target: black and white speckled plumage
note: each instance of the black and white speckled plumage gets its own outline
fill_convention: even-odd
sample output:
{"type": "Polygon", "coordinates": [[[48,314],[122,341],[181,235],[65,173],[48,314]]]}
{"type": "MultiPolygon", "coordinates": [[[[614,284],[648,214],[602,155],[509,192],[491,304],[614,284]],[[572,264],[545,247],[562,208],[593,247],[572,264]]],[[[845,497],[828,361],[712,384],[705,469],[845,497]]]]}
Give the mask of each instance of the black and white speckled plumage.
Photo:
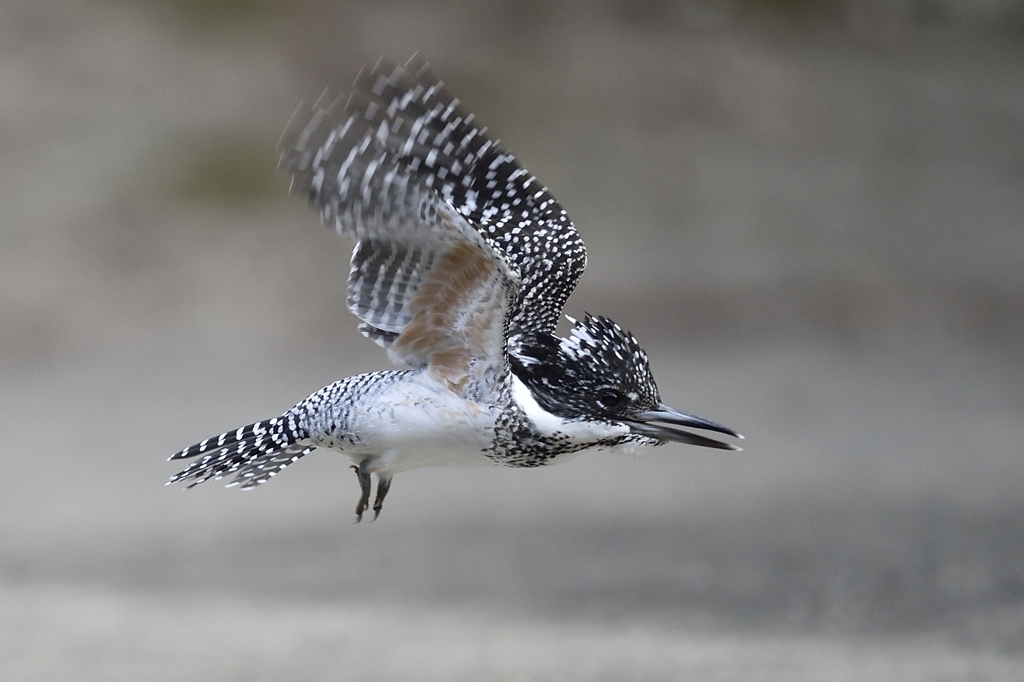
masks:
{"type": "Polygon", "coordinates": [[[294,408],[282,416],[254,423],[203,441],[179,452],[171,459],[182,459],[203,456],[170,479],[169,483],[188,481],[187,489],[211,479],[219,480],[227,476],[235,476],[229,486],[240,485],[242,489],[249,489],[264,482],[275,475],[282,469],[312,451],[316,447],[308,438],[307,433],[299,424],[301,417],[294,408]]]}
{"type": "Polygon", "coordinates": [[[293,190],[307,193],[312,204],[320,210],[323,221],[340,232],[363,239],[364,223],[380,219],[398,204],[420,201],[423,193],[443,200],[497,245],[516,267],[523,281],[510,323],[510,334],[526,331],[554,331],[564,303],[581,277],[586,264],[586,248],[570,218],[546,188],[508,152],[489,136],[446,90],[425,61],[416,55],[403,67],[384,60],[358,76],[352,94],[321,108],[317,106],[299,120],[308,121],[284,150],[283,163],[294,172],[293,190]]]}
{"type": "Polygon", "coordinates": [[[574,321],[568,338],[560,338],[545,332],[535,332],[518,336],[509,351],[513,373],[527,385],[537,401],[545,410],[567,419],[587,419],[615,418],[628,411],[653,410],[660,402],[655,382],[650,370],[647,354],[632,335],[608,318],[587,314],[583,321],[574,321]],[[605,395],[602,391],[615,392],[623,397],[605,395]]]}
{"type": "Polygon", "coordinates": [[[285,137],[282,165],[293,173],[293,191],[305,193],[325,224],[356,240],[350,266],[347,301],[364,334],[410,369],[357,375],[326,386],[276,418],[246,426],[182,450],[171,459],[200,458],[170,480],[193,485],[227,476],[244,489],[255,487],[319,446],[350,456],[362,490],[356,518],[369,507],[370,474],[379,477],[374,510],[378,512],[395,473],[418,467],[494,465],[535,468],[591,449],[659,445],[668,440],[730,449],[734,447],[666,424],[737,434],[717,424],[661,405],[646,354],[633,336],[606,318],[588,315],[563,339],[553,334],[561,310],[586,265],[586,249],[571,221],[548,191],[463,110],[420,57],[401,67],[383,60],[358,76],[351,96],[303,113],[285,137]]]}

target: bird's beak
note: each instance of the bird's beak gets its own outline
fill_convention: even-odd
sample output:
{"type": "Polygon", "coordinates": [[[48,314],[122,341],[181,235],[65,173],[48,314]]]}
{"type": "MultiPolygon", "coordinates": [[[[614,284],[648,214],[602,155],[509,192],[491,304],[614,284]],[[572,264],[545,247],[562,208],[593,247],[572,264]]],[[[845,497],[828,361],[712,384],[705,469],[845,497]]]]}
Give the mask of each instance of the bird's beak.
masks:
{"type": "Polygon", "coordinates": [[[640,413],[632,417],[628,424],[633,432],[657,439],[685,443],[705,447],[737,451],[742,449],[724,442],[668,426],[668,424],[718,432],[740,439],[744,437],[731,429],[706,419],[678,411],[662,403],[658,408],[640,413]]]}

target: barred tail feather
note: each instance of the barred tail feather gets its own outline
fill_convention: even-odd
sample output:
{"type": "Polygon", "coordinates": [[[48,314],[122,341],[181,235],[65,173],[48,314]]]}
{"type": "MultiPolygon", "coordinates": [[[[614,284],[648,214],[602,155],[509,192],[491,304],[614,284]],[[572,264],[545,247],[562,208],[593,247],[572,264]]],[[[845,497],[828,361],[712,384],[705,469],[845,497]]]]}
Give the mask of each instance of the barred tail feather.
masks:
{"type": "Polygon", "coordinates": [[[312,451],[316,447],[297,422],[295,415],[288,414],[254,423],[200,442],[173,455],[168,459],[175,460],[203,456],[167,481],[168,485],[187,481],[187,489],[211,479],[218,480],[232,474],[236,475],[228,487],[240,485],[243,490],[250,489],[268,480],[290,464],[312,451]]]}
{"type": "Polygon", "coordinates": [[[315,449],[315,445],[305,440],[301,440],[280,451],[262,453],[248,460],[240,467],[236,476],[226,487],[240,486],[240,490],[249,490],[267,481],[292,463],[315,449]]]}

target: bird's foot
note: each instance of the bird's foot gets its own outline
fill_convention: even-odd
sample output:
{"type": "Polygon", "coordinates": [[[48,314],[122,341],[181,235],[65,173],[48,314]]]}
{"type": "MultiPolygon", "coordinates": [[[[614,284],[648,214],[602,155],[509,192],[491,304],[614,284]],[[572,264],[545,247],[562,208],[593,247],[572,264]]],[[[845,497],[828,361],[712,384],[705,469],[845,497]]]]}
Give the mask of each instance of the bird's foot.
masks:
{"type": "Polygon", "coordinates": [[[379,516],[385,498],[390,488],[392,480],[391,476],[378,473],[377,492],[373,507],[374,515],[373,520],[376,520],[379,516]]]}
{"type": "MultiPolygon", "coordinates": [[[[358,465],[352,465],[351,468],[355,471],[360,485],[361,493],[356,509],[356,516],[355,523],[361,522],[363,515],[368,510],[371,490],[371,475],[367,470],[366,461],[358,465]]],[[[378,518],[383,506],[383,502],[390,489],[392,478],[389,474],[377,473],[377,490],[372,509],[374,513],[372,521],[378,518]]]]}
{"type": "Polygon", "coordinates": [[[356,473],[361,489],[361,494],[355,511],[356,515],[355,523],[361,522],[363,514],[369,506],[369,500],[371,489],[371,478],[369,473],[364,469],[363,465],[352,465],[351,467],[356,473]]]}

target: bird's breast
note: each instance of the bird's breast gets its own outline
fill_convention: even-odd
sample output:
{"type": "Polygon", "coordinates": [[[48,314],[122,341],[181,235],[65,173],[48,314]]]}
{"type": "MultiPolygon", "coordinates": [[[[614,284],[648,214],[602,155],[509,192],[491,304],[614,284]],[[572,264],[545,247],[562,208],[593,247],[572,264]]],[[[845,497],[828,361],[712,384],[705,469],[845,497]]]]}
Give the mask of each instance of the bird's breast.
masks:
{"type": "Polygon", "coordinates": [[[383,391],[351,402],[345,428],[357,437],[353,439],[346,434],[335,434],[334,443],[356,443],[337,447],[358,463],[370,459],[369,470],[395,473],[416,468],[485,466],[495,464],[485,453],[492,445],[501,409],[462,398],[424,373],[409,375],[407,380],[396,382],[383,391]]]}

